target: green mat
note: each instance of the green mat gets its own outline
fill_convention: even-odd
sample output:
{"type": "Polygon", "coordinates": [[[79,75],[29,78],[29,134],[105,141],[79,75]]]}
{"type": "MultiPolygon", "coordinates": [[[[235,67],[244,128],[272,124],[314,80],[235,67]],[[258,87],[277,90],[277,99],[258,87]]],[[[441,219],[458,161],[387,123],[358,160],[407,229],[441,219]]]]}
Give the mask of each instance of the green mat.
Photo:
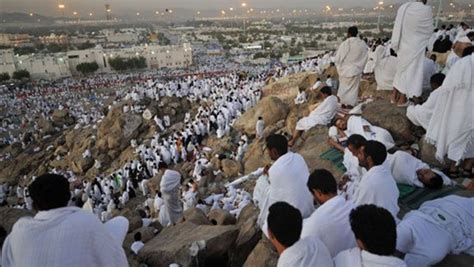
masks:
{"type": "Polygon", "coordinates": [[[461,186],[444,186],[440,189],[436,190],[424,188],[422,188],[406,185],[400,184],[396,184],[400,192],[399,200],[399,204],[403,205],[411,209],[418,209],[424,202],[435,199],[447,196],[455,193],[456,192],[464,190],[461,186]]]}
{"type": "Polygon", "coordinates": [[[338,150],[334,148],[330,148],[330,149],[320,155],[320,158],[330,161],[337,169],[343,173],[347,172],[346,171],[346,169],[343,164],[343,156],[344,154],[338,150]]]}

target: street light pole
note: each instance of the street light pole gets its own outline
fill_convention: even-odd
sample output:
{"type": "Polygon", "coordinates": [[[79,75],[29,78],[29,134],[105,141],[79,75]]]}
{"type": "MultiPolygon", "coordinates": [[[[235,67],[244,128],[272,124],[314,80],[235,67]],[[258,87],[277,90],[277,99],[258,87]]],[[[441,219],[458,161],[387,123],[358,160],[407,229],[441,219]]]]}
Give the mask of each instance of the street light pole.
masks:
{"type": "Polygon", "coordinates": [[[245,19],[245,8],[247,5],[245,2],[241,4],[242,8],[243,8],[242,11],[243,27],[244,35],[246,34],[246,30],[245,19]]]}
{"type": "Polygon", "coordinates": [[[442,5],[442,0],[439,0],[438,10],[437,13],[435,21],[435,28],[439,27],[438,26],[441,13],[442,5]]]}

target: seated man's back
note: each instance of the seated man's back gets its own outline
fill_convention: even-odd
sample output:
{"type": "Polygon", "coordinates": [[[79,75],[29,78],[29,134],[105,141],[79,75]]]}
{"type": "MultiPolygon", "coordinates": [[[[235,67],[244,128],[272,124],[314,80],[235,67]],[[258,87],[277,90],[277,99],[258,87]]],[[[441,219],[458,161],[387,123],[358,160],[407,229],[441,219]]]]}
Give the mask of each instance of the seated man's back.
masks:
{"type": "Polygon", "coordinates": [[[28,188],[33,201],[33,208],[39,212],[33,217],[21,218],[14,225],[12,231],[5,241],[2,250],[2,266],[7,267],[13,266],[17,267],[70,266],[129,266],[119,239],[113,237],[109,230],[102,224],[94,214],[84,211],[77,207],[66,207],[70,198],[69,183],[63,176],[51,174],[46,174],[37,178],[28,188]]]}

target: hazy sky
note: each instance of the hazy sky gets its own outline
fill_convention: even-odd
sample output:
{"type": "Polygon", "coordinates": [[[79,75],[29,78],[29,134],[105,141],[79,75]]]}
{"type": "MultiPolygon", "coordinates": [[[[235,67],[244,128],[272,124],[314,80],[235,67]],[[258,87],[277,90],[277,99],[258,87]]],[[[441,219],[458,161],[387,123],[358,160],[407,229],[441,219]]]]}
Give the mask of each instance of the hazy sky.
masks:
{"type": "MultiPolygon", "coordinates": [[[[47,15],[57,15],[59,12],[57,7],[60,2],[64,3],[69,11],[87,12],[103,12],[105,2],[111,4],[113,11],[120,13],[171,8],[181,8],[202,9],[200,10],[234,7],[239,6],[242,2],[246,2],[249,7],[262,8],[299,8],[320,9],[327,4],[337,6],[351,6],[374,5],[379,0],[0,0],[0,11],[7,12],[19,11],[22,12],[32,12],[47,15]]],[[[388,4],[402,1],[404,0],[384,0],[388,4]]]]}
{"type": "MultiPolygon", "coordinates": [[[[216,9],[235,7],[239,7],[242,2],[246,2],[249,8],[305,8],[313,10],[322,10],[325,5],[330,5],[336,7],[374,6],[381,0],[0,0],[0,12],[17,12],[36,13],[49,16],[58,16],[60,13],[57,7],[60,2],[66,5],[65,13],[70,15],[74,11],[84,14],[91,12],[101,15],[104,11],[104,4],[110,4],[113,12],[118,15],[131,14],[138,12],[158,10],[163,10],[167,8],[185,8],[197,10],[216,9]]],[[[385,5],[409,1],[407,0],[384,0],[385,5]]],[[[436,5],[439,0],[428,0],[429,4],[436,5]]],[[[467,3],[473,0],[455,0],[452,2],[462,2],[467,3]]]]}

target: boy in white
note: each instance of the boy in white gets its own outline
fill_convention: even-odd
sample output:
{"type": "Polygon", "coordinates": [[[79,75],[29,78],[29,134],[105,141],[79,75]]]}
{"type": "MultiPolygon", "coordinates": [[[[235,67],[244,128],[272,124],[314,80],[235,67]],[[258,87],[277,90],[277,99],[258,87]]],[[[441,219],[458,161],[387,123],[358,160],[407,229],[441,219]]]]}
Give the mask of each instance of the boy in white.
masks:
{"type": "Polygon", "coordinates": [[[297,267],[314,266],[321,266],[330,267],[334,266],[332,259],[325,245],[316,237],[312,236],[304,238],[300,238],[302,227],[302,216],[298,209],[285,202],[275,202],[269,209],[269,214],[267,219],[269,239],[277,251],[280,256],[277,267],[282,267],[293,266],[297,267]]]}
{"type": "Polygon", "coordinates": [[[350,213],[350,224],[357,243],[357,247],[341,252],[334,259],[335,267],[360,267],[365,266],[406,267],[405,262],[393,256],[397,240],[396,223],[390,212],[374,205],[363,205],[358,207],[350,213]]]}
{"type": "Polygon", "coordinates": [[[356,245],[355,239],[350,227],[349,220],[349,215],[354,206],[353,202],[345,200],[342,196],[337,195],[337,184],[335,179],[331,173],[324,169],[316,169],[310,176],[307,184],[310,191],[313,195],[315,202],[320,203],[321,206],[315,210],[311,216],[303,221],[303,228],[301,238],[312,236],[318,237],[327,247],[332,257],[336,256],[340,252],[355,247],[356,245]]]}

